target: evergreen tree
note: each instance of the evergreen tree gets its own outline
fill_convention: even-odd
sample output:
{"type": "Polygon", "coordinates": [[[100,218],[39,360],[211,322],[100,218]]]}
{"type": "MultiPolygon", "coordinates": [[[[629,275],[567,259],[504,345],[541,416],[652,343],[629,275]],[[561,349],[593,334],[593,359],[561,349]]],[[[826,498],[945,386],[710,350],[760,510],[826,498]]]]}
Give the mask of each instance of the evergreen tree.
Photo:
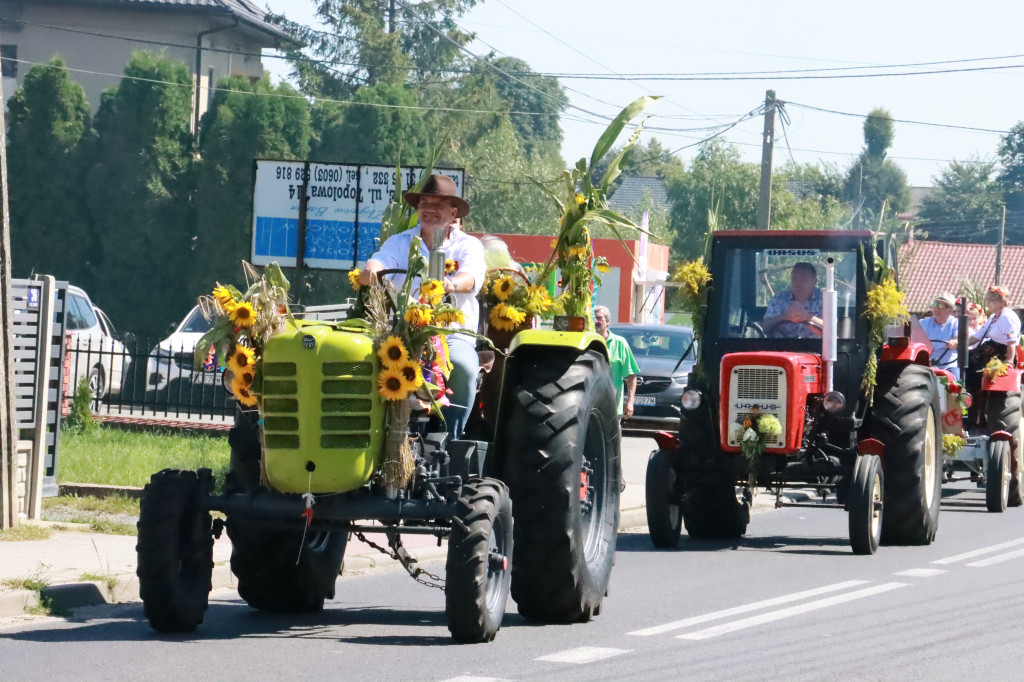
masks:
{"type": "Polygon", "coordinates": [[[104,92],[96,119],[97,137],[93,165],[86,180],[90,211],[100,237],[101,256],[96,288],[110,295],[97,295],[117,326],[148,334],[162,334],[168,323],[181,318],[197,294],[189,289],[189,274],[195,247],[194,214],[190,207],[190,176],[192,161],[192,138],[190,130],[192,80],[187,66],[182,62],[141,51],[133,55],[117,88],[104,92]]]}
{"type": "Polygon", "coordinates": [[[886,109],[876,108],[869,113],[863,125],[865,148],[848,170],[846,183],[847,197],[855,206],[862,204],[861,224],[871,224],[885,205],[888,212],[904,210],[910,201],[906,175],[900,167],[886,157],[887,151],[891,146],[894,138],[892,117],[886,109]]]}
{"type": "Polygon", "coordinates": [[[290,86],[283,83],[272,87],[268,76],[255,83],[245,78],[222,79],[201,125],[201,160],[198,164],[196,194],[197,227],[189,291],[196,295],[212,288],[215,281],[238,283],[241,277],[240,261],[251,259],[251,222],[253,167],[255,158],[267,158],[304,160],[309,153],[310,119],[307,102],[290,86]]]}
{"type": "Polygon", "coordinates": [[[82,144],[90,132],[90,108],[83,88],[71,80],[62,59],[55,56],[48,64],[33,66],[26,75],[23,86],[9,100],[8,158],[12,262],[15,276],[28,276],[31,272],[51,274],[87,287],[92,284],[90,277],[98,256],[97,243],[83,207],[84,198],[81,192],[83,172],[82,144]],[[55,246],[70,243],[76,244],[75,258],[69,258],[67,250],[55,246]]]}

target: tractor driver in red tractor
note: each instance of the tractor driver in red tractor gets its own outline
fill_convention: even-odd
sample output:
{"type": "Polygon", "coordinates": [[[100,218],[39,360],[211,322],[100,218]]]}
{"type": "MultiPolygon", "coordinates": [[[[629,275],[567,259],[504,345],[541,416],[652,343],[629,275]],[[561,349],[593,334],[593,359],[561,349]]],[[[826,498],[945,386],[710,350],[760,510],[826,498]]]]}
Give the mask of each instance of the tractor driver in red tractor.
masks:
{"type": "Polygon", "coordinates": [[[813,264],[808,262],[798,262],[793,267],[791,273],[791,285],[789,289],[775,294],[768,303],[763,322],[763,330],[767,336],[781,338],[812,338],[821,335],[822,328],[823,300],[822,291],[818,286],[817,270],[813,264]]]}

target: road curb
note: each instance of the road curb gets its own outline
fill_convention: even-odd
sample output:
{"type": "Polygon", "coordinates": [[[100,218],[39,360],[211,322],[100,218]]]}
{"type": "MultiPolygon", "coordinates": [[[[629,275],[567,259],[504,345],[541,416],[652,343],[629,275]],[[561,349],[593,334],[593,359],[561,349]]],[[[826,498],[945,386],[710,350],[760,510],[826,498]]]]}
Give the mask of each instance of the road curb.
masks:
{"type": "MultiPolygon", "coordinates": [[[[40,604],[40,594],[54,614],[64,614],[81,607],[105,604],[139,601],[138,581],[134,572],[112,575],[112,589],[105,582],[77,582],[51,585],[38,592],[24,589],[0,591],[0,618],[19,616],[40,604]]],[[[382,554],[361,554],[345,557],[341,575],[360,575],[375,570],[401,568],[397,562],[382,554]]],[[[648,525],[645,505],[620,510],[619,531],[643,529],[648,525]]],[[[215,564],[211,578],[212,589],[236,589],[237,583],[228,561],[215,564]]],[[[447,555],[446,543],[439,547],[425,547],[410,551],[420,564],[445,559],[447,555]]],[[[769,494],[756,495],[751,512],[762,513],[774,510],[774,497],[769,494]]],[[[785,503],[798,503],[817,499],[813,491],[789,491],[782,498],[785,503]]]]}

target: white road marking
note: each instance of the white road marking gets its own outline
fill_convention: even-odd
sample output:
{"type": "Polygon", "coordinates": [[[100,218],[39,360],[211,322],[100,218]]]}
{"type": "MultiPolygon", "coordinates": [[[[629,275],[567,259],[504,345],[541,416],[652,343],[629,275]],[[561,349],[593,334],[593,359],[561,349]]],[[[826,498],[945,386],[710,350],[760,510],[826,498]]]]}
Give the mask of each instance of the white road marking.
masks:
{"type": "Polygon", "coordinates": [[[740,630],[826,608],[847,602],[872,596],[907,586],[907,583],[887,583],[863,589],[759,615],[694,632],[677,635],[678,639],[703,640],[740,630]]]}
{"type": "Polygon", "coordinates": [[[591,647],[580,647],[537,658],[536,661],[582,664],[604,659],[627,653],[631,650],[623,649],[591,647]]]}
{"type": "Polygon", "coordinates": [[[910,569],[894,573],[895,576],[916,577],[931,577],[948,572],[946,570],[942,569],[916,568],[918,569],[910,569]]]}
{"type": "Polygon", "coordinates": [[[1024,555],[1024,549],[1017,550],[978,561],[967,564],[965,565],[969,567],[985,567],[1001,563],[1024,555]]]}
{"type": "Polygon", "coordinates": [[[1019,539],[967,552],[931,562],[933,564],[937,564],[942,565],[954,563],[978,556],[995,552],[1012,547],[1024,544],[1024,539],[1019,539]]]}
{"type": "Polygon", "coordinates": [[[786,595],[681,620],[628,633],[629,635],[644,636],[655,635],[711,621],[725,618],[800,600],[865,584],[870,581],[858,580],[852,580],[844,582],[786,595]]]}
{"type": "Polygon", "coordinates": [[[441,682],[512,682],[504,678],[483,677],[471,676],[458,676],[460,677],[450,678],[441,682]]]}

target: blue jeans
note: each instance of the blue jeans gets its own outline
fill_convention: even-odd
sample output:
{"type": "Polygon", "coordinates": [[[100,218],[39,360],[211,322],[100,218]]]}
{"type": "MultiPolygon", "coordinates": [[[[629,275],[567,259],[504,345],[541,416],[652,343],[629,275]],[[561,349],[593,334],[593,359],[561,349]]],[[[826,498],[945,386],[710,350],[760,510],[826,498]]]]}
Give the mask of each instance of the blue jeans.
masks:
{"type": "Polygon", "coordinates": [[[460,437],[466,425],[475,400],[479,362],[474,339],[456,334],[448,335],[450,358],[453,367],[447,385],[454,392],[449,397],[451,405],[442,409],[450,438],[454,439],[460,437]]]}

